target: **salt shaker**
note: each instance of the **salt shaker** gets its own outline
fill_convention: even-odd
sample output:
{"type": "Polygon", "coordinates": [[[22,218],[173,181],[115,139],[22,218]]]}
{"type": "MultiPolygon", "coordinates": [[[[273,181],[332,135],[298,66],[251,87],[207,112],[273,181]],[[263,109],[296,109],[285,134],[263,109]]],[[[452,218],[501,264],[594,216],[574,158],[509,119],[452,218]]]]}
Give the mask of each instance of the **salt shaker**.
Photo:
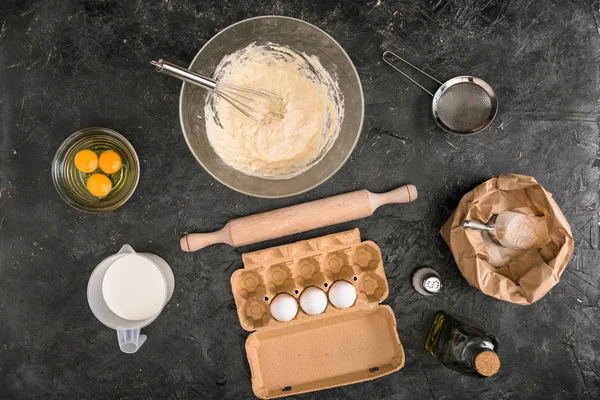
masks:
{"type": "Polygon", "coordinates": [[[434,269],[426,267],[422,267],[414,272],[412,278],[412,283],[415,290],[419,293],[427,296],[432,295],[436,293],[440,290],[442,286],[440,277],[438,273],[434,269]]]}

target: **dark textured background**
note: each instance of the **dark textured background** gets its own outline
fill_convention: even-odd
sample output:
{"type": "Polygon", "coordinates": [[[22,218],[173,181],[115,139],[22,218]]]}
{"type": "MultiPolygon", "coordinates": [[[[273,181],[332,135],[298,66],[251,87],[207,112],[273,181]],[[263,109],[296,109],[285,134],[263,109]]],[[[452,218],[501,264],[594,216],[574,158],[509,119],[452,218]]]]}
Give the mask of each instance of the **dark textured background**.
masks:
{"type": "Polygon", "coordinates": [[[391,293],[386,303],[393,307],[407,358],[405,369],[375,381],[304,395],[297,398],[406,399],[600,399],[600,278],[598,246],[598,170],[594,163],[598,148],[597,114],[599,37],[595,20],[598,4],[587,1],[359,1],[59,1],[2,0],[0,8],[0,398],[253,398],[244,346],[247,334],[239,325],[229,283],[230,274],[242,265],[240,253],[359,226],[364,239],[376,240],[382,250],[391,293]],[[366,118],[360,141],[348,163],[326,184],[301,196],[277,200],[252,199],[218,184],[197,164],[185,145],[178,122],[179,83],[156,74],[147,61],[162,56],[187,65],[201,46],[219,30],[241,19],[268,13],[299,17],[327,31],[347,50],[359,71],[366,98],[366,118]],[[572,226],[577,250],[559,285],[538,303],[523,308],[482,295],[463,280],[438,232],[464,192],[502,171],[533,175],[553,194],[572,226]],[[144,330],[150,338],[137,354],[130,356],[119,352],[115,332],[101,325],[89,310],[85,296],[88,277],[97,263],[125,244],[163,256],[172,266],[176,277],[176,293],[157,321],[144,330]],[[410,182],[419,187],[420,199],[411,205],[386,206],[367,219],[239,249],[218,245],[190,255],[179,251],[178,238],[187,230],[208,231],[220,228],[228,219],[360,188],[381,191],[410,182]],[[107,126],[127,136],[143,161],[140,185],[130,201],[118,211],[102,215],[88,215],[71,209],[58,198],[50,179],[50,163],[57,146],[71,133],[86,126],[107,126]],[[444,134],[434,124],[429,113],[430,98],[379,60],[384,49],[395,50],[442,80],[464,73],[481,77],[496,89],[505,126],[466,139],[444,134]],[[481,381],[443,368],[423,347],[431,313],[441,308],[463,315],[498,335],[503,366],[498,376],[481,381]],[[447,287],[432,299],[417,295],[408,283],[411,271],[422,264],[438,268],[447,287]]]}

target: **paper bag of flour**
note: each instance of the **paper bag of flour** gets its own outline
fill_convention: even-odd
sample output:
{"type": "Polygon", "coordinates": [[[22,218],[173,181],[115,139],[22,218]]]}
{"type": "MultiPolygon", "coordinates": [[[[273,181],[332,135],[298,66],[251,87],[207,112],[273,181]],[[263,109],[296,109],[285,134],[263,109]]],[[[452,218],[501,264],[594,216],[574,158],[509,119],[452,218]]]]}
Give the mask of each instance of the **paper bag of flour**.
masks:
{"type": "Polygon", "coordinates": [[[573,239],[570,227],[563,214],[551,196],[533,177],[514,174],[503,174],[498,177],[488,180],[463,196],[457,208],[442,228],[440,232],[450,249],[463,277],[473,286],[490,296],[506,301],[523,305],[532,304],[544,296],[559,280],[573,251],[573,239]],[[466,230],[462,227],[464,220],[475,220],[486,223],[492,216],[508,210],[516,210],[529,207],[536,215],[546,217],[551,242],[543,248],[526,251],[512,259],[506,266],[496,267],[488,263],[488,251],[481,232],[473,230],[466,230]]]}

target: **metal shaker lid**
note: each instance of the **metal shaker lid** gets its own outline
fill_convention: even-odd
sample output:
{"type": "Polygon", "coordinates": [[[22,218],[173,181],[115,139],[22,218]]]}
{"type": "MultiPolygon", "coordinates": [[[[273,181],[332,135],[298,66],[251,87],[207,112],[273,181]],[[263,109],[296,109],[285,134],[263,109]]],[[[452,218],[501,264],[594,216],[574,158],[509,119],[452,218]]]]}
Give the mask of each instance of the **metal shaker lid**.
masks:
{"type": "Polygon", "coordinates": [[[424,277],[422,281],[422,288],[427,292],[433,294],[438,293],[441,288],[441,281],[438,275],[429,274],[424,277]]]}
{"type": "Polygon", "coordinates": [[[434,269],[427,267],[422,267],[417,270],[413,273],[412,280],[412,284],[414,289],[419,293],[423,295],[429,296],[434,294],[440,291],[442,286],[441,279],[438,273],[434,269]]]}

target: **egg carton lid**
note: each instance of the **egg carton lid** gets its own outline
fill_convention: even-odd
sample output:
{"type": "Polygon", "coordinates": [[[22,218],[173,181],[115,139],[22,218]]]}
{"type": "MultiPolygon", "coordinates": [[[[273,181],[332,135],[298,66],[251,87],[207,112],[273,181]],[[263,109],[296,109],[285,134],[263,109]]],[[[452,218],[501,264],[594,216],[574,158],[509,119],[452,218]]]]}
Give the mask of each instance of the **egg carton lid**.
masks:
{"type": "MultiPolygon", "coordinates": [[[[395,372],[403,367],[405,360],[404,351],[396,329],[396,320],[391,307],[375,303],[346,309],[332,314],[322,314],[259,329],[250,334],[246,342],[246,349],[252,377],[252,388],[257,397],[267,399],[308,392],[370,380],[395,372]]],[[[359,229],[339,233],[243,254],[244,268],[252,268],[332,251],[361,243],[359,229]]]]}

